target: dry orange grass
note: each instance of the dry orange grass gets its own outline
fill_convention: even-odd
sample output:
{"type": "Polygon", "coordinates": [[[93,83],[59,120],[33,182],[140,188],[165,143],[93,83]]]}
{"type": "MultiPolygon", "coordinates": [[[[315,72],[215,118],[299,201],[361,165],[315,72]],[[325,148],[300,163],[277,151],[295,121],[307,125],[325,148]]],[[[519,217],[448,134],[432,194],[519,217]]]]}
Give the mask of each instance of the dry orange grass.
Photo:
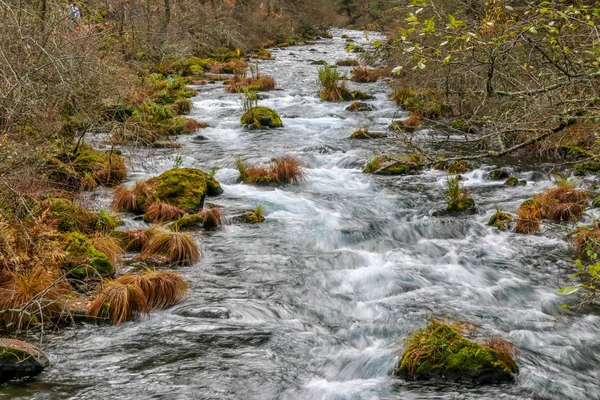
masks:
{"type": "Polygon", "coordinates": [[[210,68],[210,72],[214,74],[218,74],[229,73],[238,75],[242,75],[246,70],[248,65],[245,61],[238,59],[232,59],[225,63],[221,63],[217,62],[213,63],[210,68]]]}
{"type": "Polygon", "coordinates": [[[142,249],[159,230],[160,229],[155,226],[145,229],[134,230],[124,232],[129,236],[129,241],[125,247],[125,250],[130,251],[141,251],[142,249]]]}
{"type": "Polygon", "coordinates": [[[103,234],[98,234],[90,238],[92,244],[96,250],[100,252],[105,254],[108,258],[113,266],[117,266],[121,264],[123,254],[124,250],[118,242],[117,238],[103,234]]]}
{"type": "Polygon", "coordinates": [[[18,329],[22,329],[34,324],[44,324],[50,321],[56,321],[68,318],[68,312],[65,307],[65,295],[70,293],[70,286],[65,281],[59,281],[59,276],[48,271],[42,266],[37,265],[31,268],[25,269],[18,272],[8,273],[4,277],[4,281],[0,287],[0,310],[22,310],[22,312],[10,312],[0,315],[1,319],[5,325],[11,325],[18,329]]]}
{"type": "Polygon", "coordinates": [[[209,209],[203,209],[198,213],[202,219],[203,223],[203,227],[206,229],[211,229],[219,227],[223,224],[223,215],[221,207],[212,207],[209,209]]]}
{"type": "Polygon", "coordinates": [[[156,201],[148,207],[144,216],[147,221],[155,223],[158,222],[163,222],[174,221],[187,214],[186,210],[176,206],[160,201],[156,201]]]}
{"type": "Polygon", "coordinates": [[[182,265],[190,265],[200,261],[200,251],[197,245],[191,237],[184,233],[165,231],[160,231],[155,233],[152,237],[142,249],[141,256],[144,257],[154,255],[165,257],[167,262],[182,265]]]}
{"type": "Polygon", "coordinates": [[[118,325],[126,321],[134,319],[136,316],[149,313],[149,308],[147,299],[142,290],[138,286],[129,284],[124,284],[117,281],[107,281],[102,290],[91,302],[88,309],[88,315],[94,318],[101,319],[110,319],[113,324],[118,325]]]}
{"type": "Polygon", "coordinates": [[[149,270],[140,275],[134,274],[121,276],[116,280],[121,283],[138,286],[146,296],[148,305],[152,309],[162,309],[178,303],[185,299],[188,289],[188,284],[180,275],[174,272],[160,272],[149,270]]]}
{"type": "Polygon", "coordinates": [[[103,162],[101,167],[93,171],[93,178],[99,183],[108,186],[114,186],[119,184],[127,175],[127,169],[124,160],[120,155],[111,153],[104,153],[103,158],[103,162]]]}
{"type": "Polygon", "coordinates": [[[422,123],[423,121],[421,117],[417,114],[415,113],[411,113],[408,119],[407,119],[401,122],[405,128],[415,128],[419,127],[422,123]]]}
{"type": "Polygon", "coordinates": [[[187,133],[193,133],[202,128],[206,128],[206,125],[191,118],[185,118],[184,123],[184,132],[187,133]]]}
{"type": "Polygon", "coordinates": [[[361,65],[363,66],[359,66],[351,71],[351,80],[355,82],[364,83],[376,82],[382,75],[381,71],[377,69],[370,69],[365,65],[361,65]]]}
{"type": "Polygon", "coordinates": [[[495,350],[499,353],[503,361],[508,365],[514,365],[515,363],[514,359],[519,355],[518,348],[513,344],[502,338],[498,337],[494,337],[490,339],[484,345],[495,350]]]}
{"type": "Polygon", "coordinates": [[[136,198],[139,193],[143,192],[148,193],[148,187],[145,181],[137,181],[134,187],[130,189],[128,189],[123,186],[118,187],[115,191],[113,198],[112,207],[115,211],[122,212],[134,212],[138,211],[138,208],[136,198]]]}
{"type": "Polygon", "coordinates": [[[266,75],[262,75],[257,78],[252,77],[250,78],[245,78],[241,76],[236,75],[229,82],[225,90],[230,93],[241,93],[246,90],[263,91],[269,91],[274,90],[276,85],[275,80],[273,77],[266,75]]]}
{"type": "Polygon", "coordinates": [[[271,170],[273,174],[276,178],[277,182],[282,183],[294,183],[298,184],[302,177],[304,172],[303,169],[303,163],[296,158],[297,157],[287,155],[287,156],[272,160],[271,170]]]}
{"type": "Polygon", "coordinates": [[[266,75],[262,75],[259,80],[260,91],[270,91],[275,89],[276,85],[275,79],[271,76],[266,75]]]}

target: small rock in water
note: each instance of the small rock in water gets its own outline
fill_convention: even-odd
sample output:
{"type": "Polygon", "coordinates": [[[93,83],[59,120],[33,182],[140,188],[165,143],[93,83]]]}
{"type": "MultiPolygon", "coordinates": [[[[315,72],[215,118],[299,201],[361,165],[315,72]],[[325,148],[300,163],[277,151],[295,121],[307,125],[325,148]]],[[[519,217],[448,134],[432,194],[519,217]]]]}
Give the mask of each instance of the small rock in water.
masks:
{"type": "Polygon", "coordinates": [[[39,374],[49,365],[49,361],[41,351],[35,346],[29,343],[13,339],[0,338],[0,384],[11,380],[32,377],[39,374]]]}
{"type": "Polygon", "coordinates": [[[228,309],[220,307],[203,307],[205,308],[179,310],[176,314],[186,317],[190,317],[210,319],[230,319],[230,312],[228,309]]]}
{"type": "Polygon", "coordinates": [[[200,141],[205,141],[209,140],[206,136],[200,135],[195,136],[192,140],[193,141],[199,142],[200,141]]]}

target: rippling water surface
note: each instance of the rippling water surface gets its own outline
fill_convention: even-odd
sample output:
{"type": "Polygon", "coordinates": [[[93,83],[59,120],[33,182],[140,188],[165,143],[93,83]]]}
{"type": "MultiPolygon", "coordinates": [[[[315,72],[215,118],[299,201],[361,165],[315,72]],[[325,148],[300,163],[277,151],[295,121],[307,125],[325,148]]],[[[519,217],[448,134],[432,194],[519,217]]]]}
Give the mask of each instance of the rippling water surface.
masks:
{"type": "MultiPolygon", "coordinates": [[[[464,182],[481,210],[478,215],[465,217],[433,217],[432,212],[443,207],[444,173],[432,170],[409,177],[377,177],[360,173],[368,155],[395,147],[396,140],[352,141],[346,138],[359,126],[369,126],[372,131],[384,130],[393,118],[403,116],[387,98],[390,89],[385,82],[349,85],[376,96],[374,112],[346,113],[346,104],[322,103],[317,96],[317,67],[309,62],[322,59],[331,64],[346,57],[344,33],[366,44],[362,32],[334,30],[335,39],[319,41],[316,45],[274,50],[274,60],[259,62],[261,72],[275,76],[280,91],[265,93],[259,104],[278,110],[286,128],[265,132],[247,132],[238,127],[241,107],[238,95],[225,93],[222,83],[199,86],[192,116],[211,125],[199,135],[180,138],[181,150],[153,150],[152,161],[135,164],[128,184],[171,168],[177,152],[186,166],[204,169],[219,168],[216,177],[223,183],[224,195],[210,200],[224,207],[229,216],[260,203],[267,207],[266,223],[254,226],[229,224],[217,231],[193,233],[205,254],[200,264],[180,269],[191,284],[189,299],[173,308],[153,313],[149,318],[119,326],[78,325],[44,337],[44,348],[54,364],[35,381],[1,387],[0,395],[44,399],[433,399],[599,399],[600,318],[594,315],[567,317],[556,323],[557,307],[564,301],[556,293],[567,268],[568,248],[559,236],[530,236],[502,233],[485,225],[496,203],[513,212],[523,200],[551,185],[547,178],[525,166],[513,165],[516,175],[530,183],[525,187],[507,188],[484,179],[493,166],[485,166],[464,175],[464,182]],[[521,373],[514,384],[482,387],[469,387],[405,381],[390,375],[398,359],[397,342],[409,332],[424,325],[431,313],[467,319],[480,325],[483,334],[506,336],[521,349],[519,364],[521,373]],[[270,188],[236,184],[235,156],[243,156],[253,163],[288,154],[294,154],[309,166],[302,185],[270,188]]],[[[109,201],[109,192],[101,192],[96,203],[106,206],[109,201]]],[[[144,224],[126,217],[127,228],[144,224]]]]}

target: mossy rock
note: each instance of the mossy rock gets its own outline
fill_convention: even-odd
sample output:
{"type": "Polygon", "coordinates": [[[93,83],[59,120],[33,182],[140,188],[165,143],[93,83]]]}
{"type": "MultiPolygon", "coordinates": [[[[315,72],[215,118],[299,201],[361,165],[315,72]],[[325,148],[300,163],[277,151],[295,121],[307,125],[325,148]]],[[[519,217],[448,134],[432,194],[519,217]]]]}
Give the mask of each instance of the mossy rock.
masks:
{"type": "Polygon", "coordinates": [[[375,99],[375,96],[370,95],[363,92],[359,90],[356,90],[351,92],[353,101],[354,100],[370,100],[375,99]]]}
{"type": "Polygon", "coordinates": [[[192,214],[190,215],[186,215],[180,218],[173,223],[170,227],[171,230],[177,232],[196,228],[197,229],[202,227],[203,221],[202,217],[197,214],[192,214]]]}
{"type": "Polygon", "coordinates": [[[193,213],[198,211],[203,207],[205,196],[215,196],[223,193],[222,189],[219,183],[208,174],[200,170],[191,168],[180,168],[166,171],[159,176],[152,178],[146,182],[147,190],[137,192],[136,201],[139,211],[145,211],[146,207],[156,200],[164,202],[184,209],[193,213]]]}
{"type": "Polygon", "coordinates": [[[369,161],[363,171],[365,173],[370,173],[372,174],[389,176],[396,175],[404,175],[413,174],[419,172],[422,168],[417,164],[408,161],[398,160],[385,156],[379,156],[369,161]]]}
{"type": "Polygon", "coordinates": [[[464,173],[472,169],[473,169],[473,165],[470,163],[464,160],[460,160],[454,162],[448,166],[447,170],[449,174],[459,174],[464,173]]]}
{"type": "Polygon", "coordinates": [[[510,224],[512,223],[513,219],[511,215],[502,211],[498,211],[492,215],[489,220],[487,225],[495,227],[502,231],[504,231],[510,228],[510,224]]]}
{"type": "Polygon", "coordinates": [[[595,198],[592,203],[592,207],[595,208],[600,208],[600,196],[599,196],[595,198]]]}
{"type": "Polygon", "coordinates": [[[324,66],[329,64],[326,61],[322,60],[317,60],[315,61],[311,61],[310,65],[319,65],[324,66]]]}
{"type": "Polygon", "coordinates": [[[364,140],[373,139],[384,138],[388,136],[385,133],[381,132],[369,132],[368,130],[364,129],[360,129],[356,131],[348,138],[353,139],[359,139],[364,140]]]}
{"type": "Polygon", "coordinates": [[[29,343],[18,340],[5,338],[0,338],[0,384],[15,379],[29,378],[37,375],[42,372],[45,368],[49,366],[49,361],[43,353],[35,346],[29,343]]]}
{"type": "Polygon", "coordinates": [[[114,267],[110,262],[106,254],[97,251],[88,238],[84,235],[79,233],[74,232],[64,236],[65,245],[64,249],[68,254],[63,264],[63,268],[67,271],[69,278],[81,280],[88,278],[98,278],[112,276],[115,271],[114,267]]]}
{"type": "Polygon", "coordinates": [[[514,381],[514,374],[518,373],[517,364],[509,354],[503,353],[491,347],[468,340],[454,327],[432,319],[426,327],[415,332],[407,340],[407,345],[395,371],[395,375],[399,375],[411,380],[436,379],[455,382],[482,384],[488,384],[514,381]]]}
{"type": "Polygon", "coordinates": [[[520,180],[513,176],[509,176],[505,181],[503,185],[512,187],[521,185],[524,186],[528,183],[524,180],[520,180]]]}
{"type": "Polygon", "coordinates": [[[508,171],[501,169],[495,169],[490,172],[490,173],[488,177],[489,180],[505,180],[511,177],[511,176],[508,171]]]}
{"type": "Polygon", "coordinates": [[[245,126],[249,129],[253,129],[276,128],[283,126],[282,122],[277,112],[273,110],[266,107],[257,106],[259,107],[254,107],[242,115],[241,120],[241,124],[245,126]]]}
{"type": "Polygon", "coordinates": [[[239,217],[241,221],[242,222],[248,224],[254,224],[263,223],[265,220],[264,216],[261,214],[256,213],[254,210],[249,210],[243,214],[239,217]]]}
{"type": "Polygon", "coordinates": [[[462,197],[454,201],[449,204],[447,208],[447,212],[452,213],[471,213],[475,211],[475,204],[474,200],[470,197],[462,197]]]}
{"type": "Polygon", "coordinates": [[[346,111],[355,112],[373,111],[374,107],[370,104],[358,101],[356,101],[346,108],[346,111]]]}

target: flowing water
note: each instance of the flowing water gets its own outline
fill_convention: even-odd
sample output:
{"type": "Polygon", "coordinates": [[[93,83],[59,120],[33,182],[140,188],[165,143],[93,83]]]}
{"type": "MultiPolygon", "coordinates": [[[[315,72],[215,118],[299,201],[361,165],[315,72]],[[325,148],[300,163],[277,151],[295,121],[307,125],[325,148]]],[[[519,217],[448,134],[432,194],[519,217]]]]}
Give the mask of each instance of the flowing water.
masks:
{"type": "MultiPolygon", "coordinates": [[[[433,211],[444,208],[443,193],[446,178],[444,172],[429,170],[417,176],[383,177],[361,174],[366,158],[375,152],[395,149],[397,139],[354,141],[346,139],[358,126],[369,126],[372,131],[384,130],[394,117],[403,116],[387,98],[390,90],[386,83],[349,84],[376,96],[374,112],[348,113],[345,104],[322,103],[317,97],[317,67],[309,62],[316,59],[331,63],[348,57],[342,33],[354,37],[359,44],[367,43],[361,32],[333,30],[335,37],[313,45],[274,50],[274,60],[259,62],[261,72],[274,76],[282,90],[263,94],[260,104],[278,110],[286,127],[275,131],[249,132],[239,128],[240,102],[237,95],[225,93],[222,83],[199,86],[192,116],[211,125],[199,135],[180,138],[181,150],[153,150],[152,161],[135,164],[128,183],[170,169],[176,154],[181,155],[184,166],[209,170],[216,165],[225,193],[208,201],[224,206],[230,216],[260,203],[266,207],[266,223],[253,226],[230,223],[218,231],[193,233],[205,253],[200,264],[180,269],[191,286],[188,300],[172,308],[154,313],[148,318],[114,327],[83,324],[45,335],[43,345],[53,365],[35,381],[0,387],[0,396],[45,399],[75,398],[82,399],[478,399],[599,399],[600,318],[594,314],[554,319],[563,300],[556,292],[568,270],[568,246],[558,235],[527,236],[500,232],[485,225],[496,203],[512,213],[524,199],[552,185],[546,177],[525,165],[511,165],[518,177],[529,180],[526,187],[508,188],[485,179],[492,164],[464,174],[463,182],[480,208],[479,215],[460,217],[433,217],[433,211]],[[425,324],[431,314],[466,319],[480,325],[483,335],[507,337],[522,350],[518,360],[521,373],[514,384],[477,387],[407,381],[390,375],[398,359],[397,344],[405,335],[425,324]],[[276,188],[238,184],[234,161],[239,155],[254,163],[293,153],[308,166],[304,183],[276,188]]],[[[110,192],[105,190],[94,202],[107,206],[110,192]]],[[[143,226],[143,222],[125,217],[126,228],[143,226]]]]}

